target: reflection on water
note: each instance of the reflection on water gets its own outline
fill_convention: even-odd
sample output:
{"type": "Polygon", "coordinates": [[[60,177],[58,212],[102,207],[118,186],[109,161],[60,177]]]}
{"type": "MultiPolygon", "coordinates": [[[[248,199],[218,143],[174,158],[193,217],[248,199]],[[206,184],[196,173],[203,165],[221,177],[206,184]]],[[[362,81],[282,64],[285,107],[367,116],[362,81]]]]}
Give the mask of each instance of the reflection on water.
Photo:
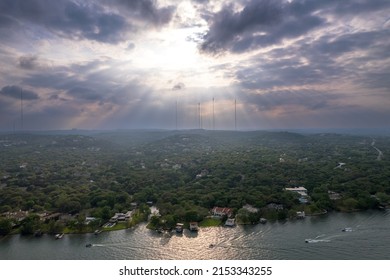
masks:
{"type": "Polygon", "coordinates": [[[7,259],[390,259],[390,244],[388,240],[390,229],[390,211],[371,211],[359,213],[334,213],[326,216],[308,217],[303,220],[262,224],[251,226],[238,226],[234,228],[215,227],[211,228],[201,228],[198,233],[185,230],[183,234],[169,233],[162,234],[146,229],[144,223],[132,229],[110,232],[104,232],[98,235],[91,234],[79,235],[65,235],[63,239],[57,240],[52,236],[46,235],[40,238],[28,237],[16,235],[0,239],[0,259],[7,259]],[[341,230],[348,227],[352,230],[344,232],[341,230]],[[90,242],[92,247],[86,247],[90,242]]]}

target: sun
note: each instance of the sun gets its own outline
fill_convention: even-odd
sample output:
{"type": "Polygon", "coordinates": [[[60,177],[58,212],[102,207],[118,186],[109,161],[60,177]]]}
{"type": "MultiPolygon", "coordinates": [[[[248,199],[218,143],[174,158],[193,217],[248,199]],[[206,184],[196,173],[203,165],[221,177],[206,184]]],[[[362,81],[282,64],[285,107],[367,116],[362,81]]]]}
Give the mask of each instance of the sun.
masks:
{"type": "Polygon", "coordinates": [[[130,53],[128,58],[131,63],[130,67],[134,67],[148,73],[153,73],[147,82],[157,84],[166,84],[167,81],[171,81],[184,83],[188,87],[194,87],[205,86],[210,87],[224,85],[228,84],[221,74],[217,73],[213,70],[213,66],[217,63],[216,58],[210,57],[200,53],[197,42],[188,39],[201,31],[201,27],[193,27],[191,28],[166,28],[162,30],[151,32],[140,41],[136,43],[134,50],[130,53]]]}
{"type": "Polygon", "coordinates": [[[164,69],[167,71],[180,71],[180,70],[198,66],[199,61],[199,56],[196,44],[188,40],[187,38],[190,33],[190,30],[180,29],[168,29],[161,32],[151,34],[152,38],[149,37],[142,46],[143,50],[140,51],[145,54],[139,59],[142,59],[142,63],[145,67],[150,68],[164,69]]]}

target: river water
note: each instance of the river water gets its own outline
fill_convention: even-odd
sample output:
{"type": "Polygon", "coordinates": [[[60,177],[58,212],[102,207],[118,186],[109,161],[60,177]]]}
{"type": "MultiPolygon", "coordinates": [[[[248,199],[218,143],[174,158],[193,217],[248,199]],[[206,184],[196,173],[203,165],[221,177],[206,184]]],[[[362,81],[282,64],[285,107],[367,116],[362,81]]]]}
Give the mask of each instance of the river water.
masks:
{"type": "Polygon", "coordinates": [[[63,239],[57,240],[52,236],[46,235],[40,238],[15,235],[0,238],[0,259],[19,260],[49,260],[60,259],[69,260],[92,259],[124,260],[131,259],[143,260],[164,259],[168,260],[184,259],[189,260],[198,259],[233,260],[244,259],[321,260],[360,259],[367,260],[390,259],[390,210],[384,211],[372,211],[352,213],[333,213],[322,216],[310,217],[300,220],[262,224],[251,226],[239,226],[232,228],[219,227],[201,228],[198,233],[186,231],[181,235],[173,234],[160,234],[145,228],[145,224],[140,224],[136,228],[111,232],[104,232],[96,236],[94,234],[72,235],[65,235],[63,239]],[[350,227],[352,231],[346,232],[341,230],[346,227],[350,227]],[[311,239],[312,243],[306,243],[304,239],[311,239]],[[94,244],[89,248],[85,247],[89,243],[94,244]]]}

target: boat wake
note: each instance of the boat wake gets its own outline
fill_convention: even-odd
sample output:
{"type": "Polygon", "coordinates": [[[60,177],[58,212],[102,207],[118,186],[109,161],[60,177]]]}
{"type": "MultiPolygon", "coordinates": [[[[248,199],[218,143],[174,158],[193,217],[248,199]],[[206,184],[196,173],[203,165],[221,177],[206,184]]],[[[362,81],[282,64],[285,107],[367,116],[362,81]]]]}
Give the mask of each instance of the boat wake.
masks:
{"type": "Polygon", "coordinates": [[[322,235],[320,235],[316,237],[313,239],[305,239],[305,242],[308,243],[314,243],[325,242],[329,242],[332,240],[328,239],[330,238],[326,239],[321,238],[325,236],[324,234],[322,235]]]}
{"type": "Polygon", "coordinates": [[[92,247],[105,247],[105,245],[101,244],[92,244],[92,247]]]}
{"type": "Polygon", "coordinates": [[[329,242],[332,240],[328,239],[305,239],[305,242],[308,243],[314,243],[325,242],[329,242]]]}

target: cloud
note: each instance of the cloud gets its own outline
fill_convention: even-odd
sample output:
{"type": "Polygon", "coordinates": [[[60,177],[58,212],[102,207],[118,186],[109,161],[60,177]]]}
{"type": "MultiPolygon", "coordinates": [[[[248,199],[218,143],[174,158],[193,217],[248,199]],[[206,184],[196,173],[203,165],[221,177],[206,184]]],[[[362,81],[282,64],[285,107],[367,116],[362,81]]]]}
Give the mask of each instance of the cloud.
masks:
{"type": "MultiPolygon", "coordinates": [[[[172,6],[158,7],[157,2],[153,0],[130,0],[132,1],[124,0],[115,0],[114,3],[120,7],[125,8],[127,13],[133,17],[143,21],[151,24],[154,26],[160,26],[169,23],[172,19],[175,10],[176,10],[175,6],[171,5],[172,6]]],[[[112,6],[112,1],[108,1],[107,4],[112,6]]]]}
{"type": "Polygon", "coordinates": [[[269,1],[253,1],[240,12],[235,12],[232,4],[223,7],[218,13],[214,14],[210,20],[210,28],[204,37],[204,41],[201,45],[201,50],[205,52],[215,53],[227,49],[231,49],[240,39],[240,35],[244,36],[257,28],[263,27],[267,25],[274,24],[278,21],[280,21],[281,9],[279,5],[276,5],[276,2],[281,3],[277,1],[273,3],[269,1]],[[259,16],[255,14],[260,13],[259,16]]]}
{"type": "Polygon", "coordinates": [[[211,0],[191,0],[192,2],[199,3],[207,3],[211,0]]]}
{"type": "Polygon", "coordinates": [[[209,30],[204,36],[203,41],[200,46],[201,50],[206,53],[217,53],[225,51],[240,53],[251,49],[255,47],[263,47],[279,43],[286,38],[295,38],[323,24],[324,20],[318,16],[310,14],[293,14],[289,8],[289,4],[279,0],[251,0],[246,3],[245,7],[238,12],[232,4],[224,6],[221,10],[213,15],[209,20],[209,30]]]}
{"type": "Polygon", "coordinates": [[[12,85],[14,86],[6,86],[1,89],[0,94],[16,99],[20,99],[22,95],[24,100],[32,100],[39,99],[39,98],[38,94],[33,91],[27,90],[17,86],[12,85]]]}
{"type": "Polygon", "coordinates": [[[343,1],[327,0],[321,1],[299,0],[288,2],[280,0],[250,0],[244,2],[244,7],[238,11],[234,5],[230,4],[223,6],[221,10],[208,16],[209,30],[204,34],[203,39],[199,46],[201,51],[205,53],[216,54],[226,52],[241,53],[250,50],[265,47],[282,43],[286,39],[294,39],[307,34],[317,29],[329,25],[329,16],[334,17],[334,16],[345,17],[349,15],[357,16],[365,13],[368,17],[370,12],[377,12],[390,7],[390,2],[385,0],[368,1],[368,0],[357,1],[347,0],[343,1]]]}
{"type": "Polygon", "coordinates": [[[274,110],[279,107],[297,106],[309,110],[316,110],[333,107],[333,100],[338,100],[340,96],[323,92],[312,90],[287,90],[283,91],[269,91],[262,94],[247,94],[241,96],[241,100],[256,106],[259,110],[264,111],[274,110]]]}
{"type": "Polygon", "coordinates": [[[94,89],[83,87],[77,86],[79,87],[74,87],[68,90],[67,89],[67,94],[71,96],[75,97],[78,99],[82,99],[90,101],[94,101],[101,100],[102,96],[97,93],[94,89]]]}
{"type": "Polygon", "coordinates": [[[116,14],[107,12],[102,6],[90,1],[78,3],[71,1],[60,0],[56,1],[42,0],[33,0],[29,1],[17,0],[3,0],[0,5],[0,16],[14,19],[20,22],[22,26],[29,26],[31,23],[40,26],[45,27],[47,31],[51,32],[59,36],[77,40],[82,39],[86,39],[109,43],[115,43],[123,39],[123,33],[131,27],[123,16],[116,14]]]}
{"type": "Polygon", "coordinates": [[[219,123],[231,123],[233,100],[239,101],[238,109],[246,112],[247,119],[260,127],[259,121],[263,115],[275,126],[309,124],[307,125],[340,123],[351,124],[359,112],[367,112],[367,117],[360,115],[369,123],[381,123],[378,117],[388,115],[390,84],[388,78],[390,74],[390,34],[389,23],[390,1],[386,0],[238,0],[196,0],[184,1],[162,0],[56,0],[2,0],[0,4],[0,60],[2,64],[0,71],[0,125],[9,126],[18,114],[21,87],[26,101],[40,98],[38,102],[26,102],[25,116],[39,127],[48,119],[48,127],[67,127],[165,127],[175,127],[175,113],[172,109],[178,101],[182,123],[179,127],[198,127],[197,103],[201,103],[204,116],[210,116],[212,101],[215,97],[219,123]],[[172,61],[188,53],[191,63],[183,65],[182,61],[172,61]],[[181,46],[187,48],[181,52],[181,46]]]}
{"type": "Polygon", "coordinates": [[[184,89],[185,88],[185,84],[180,82],[180,83],[175,84],[172,89],[173,90],[175,91],[184,89]]]}
{"type": "Polygon", "coordinates": [[[33,55],[26,55],[28,56],[23,56],[19,57],[19,66],[24,69],[31,70],[39,66],[38,59],[38,57],[33,55]]]}

